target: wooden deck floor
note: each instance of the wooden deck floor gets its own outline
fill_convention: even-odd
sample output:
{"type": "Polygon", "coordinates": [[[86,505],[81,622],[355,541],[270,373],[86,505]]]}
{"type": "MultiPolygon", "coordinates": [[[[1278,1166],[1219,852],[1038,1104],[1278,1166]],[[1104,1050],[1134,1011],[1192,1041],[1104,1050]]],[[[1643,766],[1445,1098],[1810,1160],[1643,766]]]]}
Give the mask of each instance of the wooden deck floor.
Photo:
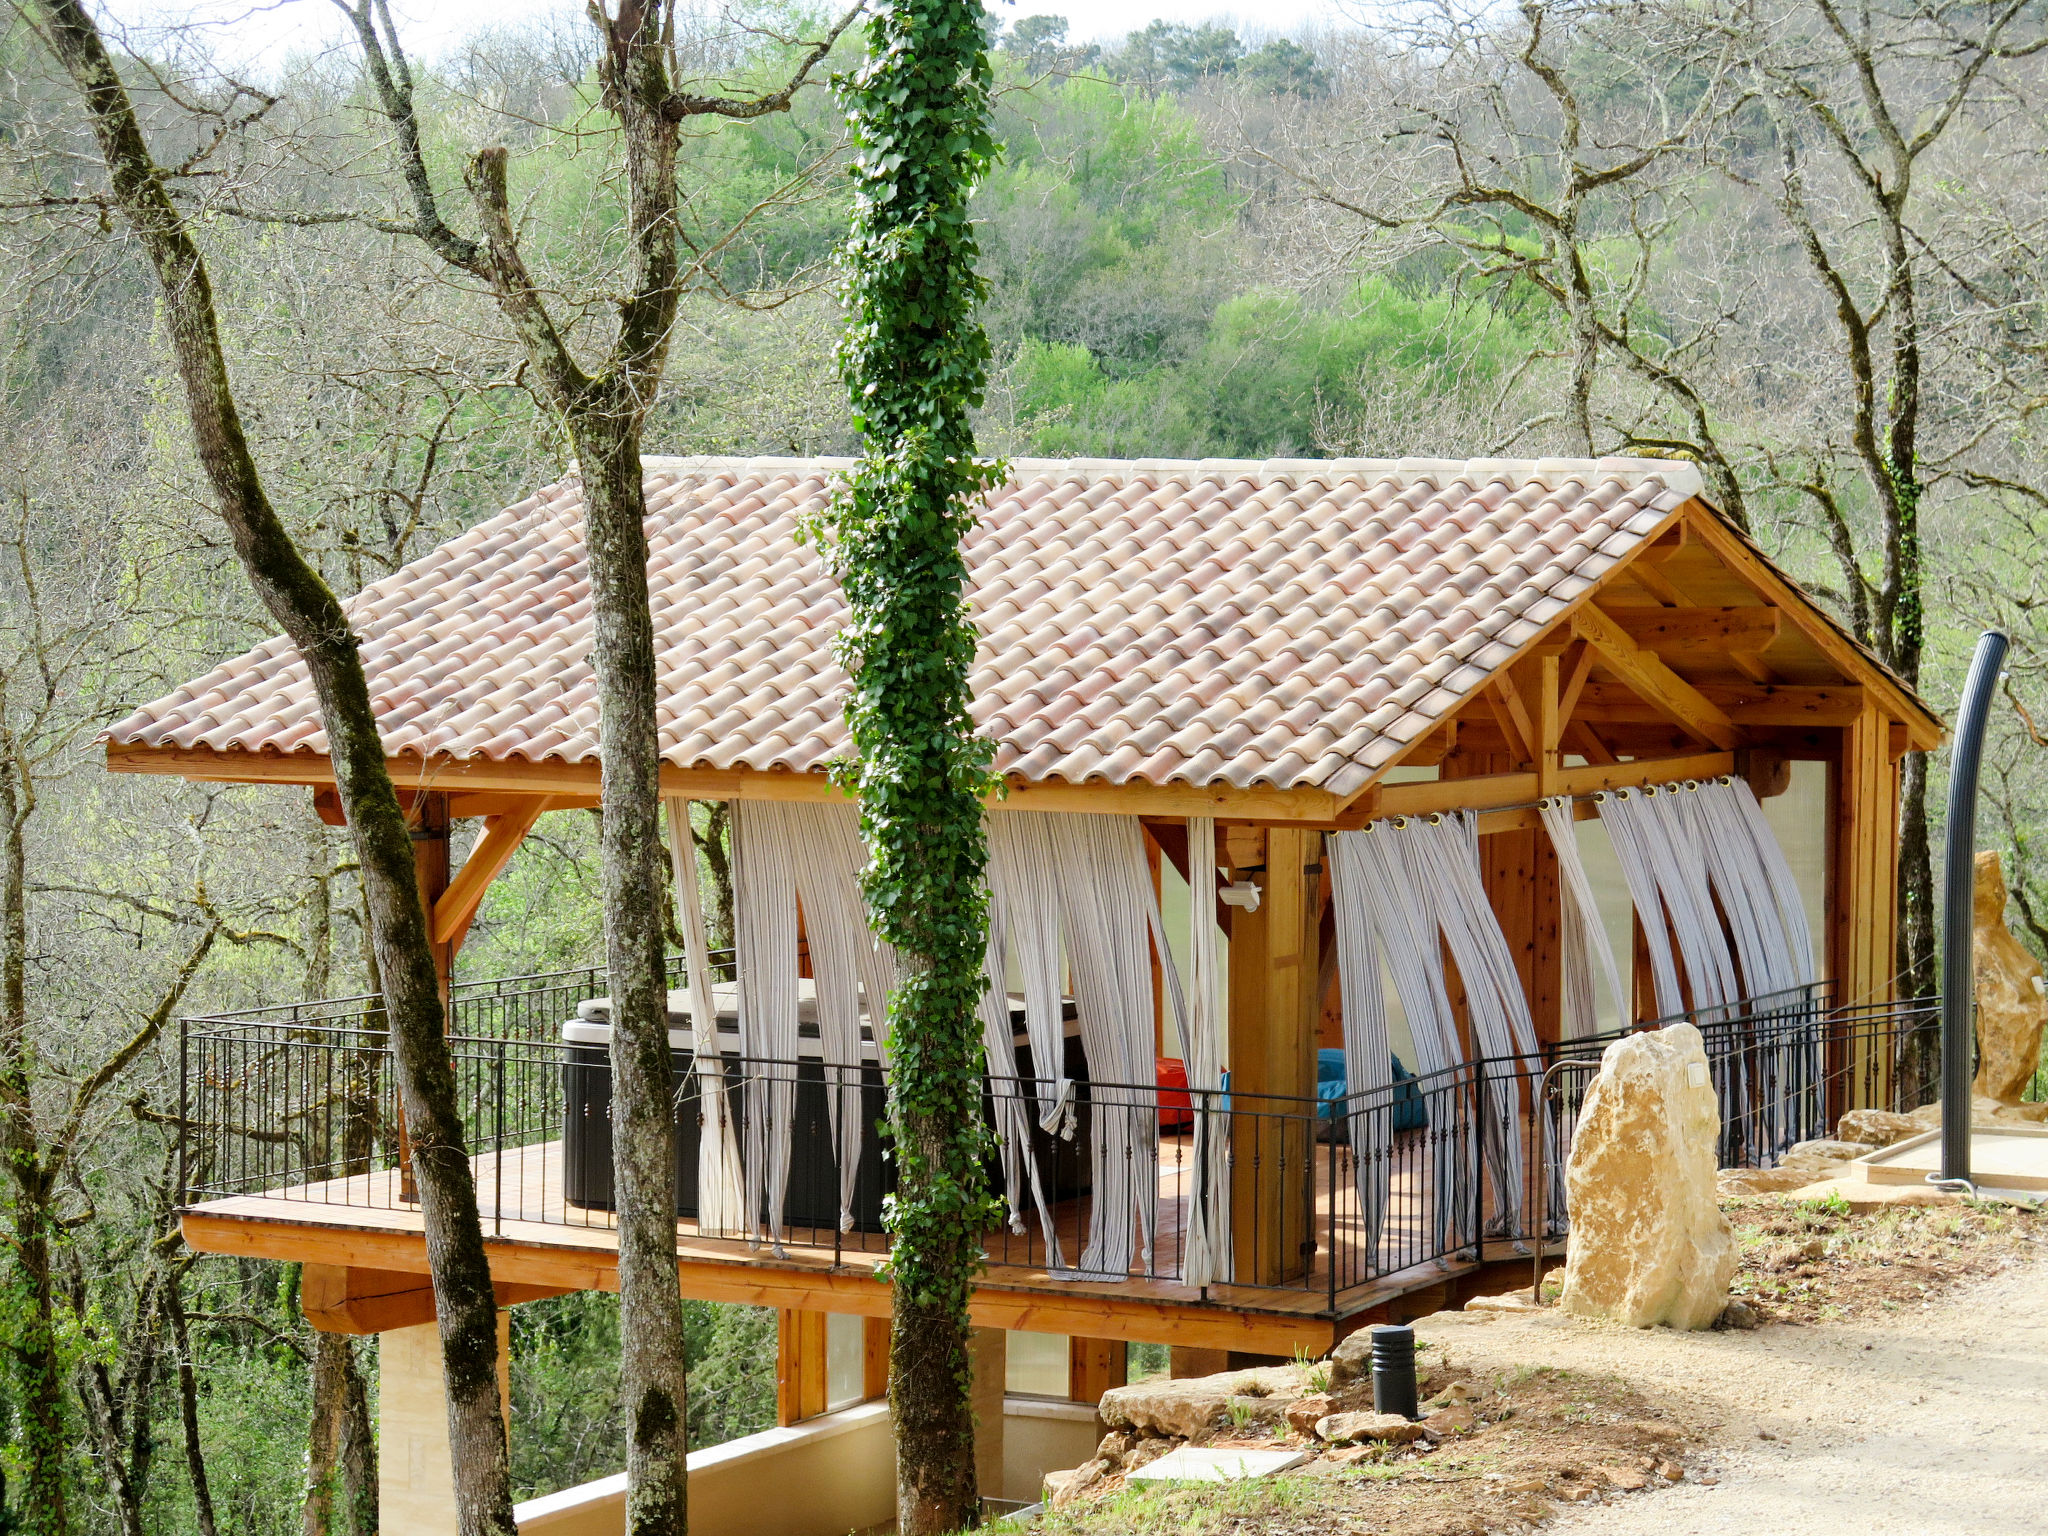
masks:
{"type": "MultiPolygon", "coordinates": [[[[1189,1197],[1186,1139],[1162,1138],[1156,1236],[1151,1263],[1124,1279],[1052,1273],[1032,1214],[1021,1237],[1006,1228],[988,1234],[989,1268],[977,1288],[974,1316],[985,1325],[1279,1353],[1324,1342],[1366,1318],[1398,1311],[1401,1297],[1419,1297],[1410,1313],[1429,1310],[1422,1295],[1525,1253],[1513,1245],[1489,1243],[1483,1257],[1401,1264],[1402,1255],[1427,1252],[1426,1191],[1416,1175],[1396,1176],[1381,1250],[1397,1268],[1358,1284],[1360,1231],[1347,1151],[1319,1147],[1314,1160],[1317,1246],[1310,1272],[1284,1285],[1190,1287],[1179,1278],[1189,1197]],[[1330,1277],[1333,1240],[1340,1270],[1333,1304],[1330,1277]]],[[[415,1272],[426,1269],[423,1221],[417,1205],[404,1202],[395,1170],[205,1201],[182,1213],[187,1240],[200,1250],[415,1272]]],[[[554,1140],[472,1159],[494,1276],[505,1282],[574,1288],[616,1288],[616,1234],[611,1213],[569,1204],[564,1197],[562,1143],[554,1140]]],[[[700,1298],[880,1315],[888,1310],[887,1286],[874,1275],[887,1249],[883,1234],[803,1227],[785,1233],[784,1250],[700,1231],[695,1221],[677,1223],[678,1268],[685,1294],[700,1298]]],[[[1086,1196],[1061,1202],[1053,1213],[1067,1264],[1078,1262],[1090,1210],[1086,1196]]]]}

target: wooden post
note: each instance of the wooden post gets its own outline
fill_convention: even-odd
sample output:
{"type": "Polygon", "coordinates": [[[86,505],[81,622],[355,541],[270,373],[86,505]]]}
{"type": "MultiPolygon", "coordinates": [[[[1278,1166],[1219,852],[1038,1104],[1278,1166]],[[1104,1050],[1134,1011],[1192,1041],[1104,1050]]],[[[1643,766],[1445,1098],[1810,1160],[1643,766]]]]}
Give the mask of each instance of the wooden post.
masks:
{"type": "Polygon", "coordinates": [[[1174,1345],[1169,1350],[1169,1375],[1171,1379],[1190,1379],[1221,1373],[1228,1369],[1228,1350],[1174,1345]]]}
{"type": "Polygon", "coordinates": [[[1006,1332],[999,1328],[973,1328],[969,1340],[972,1375],[970,1392],[974,1418],[974,1440],[977,1487],[983,1497],[1001,1497],[1003,1489],[1004,1445],[1004,1407],[1007,1365],[1006,1332]]]}
{"type": "Polygon", "coordinates": [[[1316,1059],[1320,861],[1319,833],[1276,826],[1265,831],[1265,868],[1255,874],[1262,898],[1257,912],[1234,911],[1229,956],[1229,1056],[1233,1096],[1233,1239],[1238,1280],[1270,1285],[1304,1276],[1309,1260],[1314,1185],[1312,1108],[1262,1099],[1262,1094],[1311,1103],[1314,1099],[1316,1059]]]}
{"type": "MultiPolygon", "coordinates": [[[[1893,1000],[1896,963],[1899,770],[1890,750],[1892,722],[1879,710],[1866,709],[1842,731],[1836,786],[1834,885],[1829,949],[1838,1005],[1883,1005],[1893,1000]]],[[[1847,1069],[1844,1108],[1888,1105],[1891,1065],[1867,1038],[1857,1039],[1850,1059],[1840,1064],[1847,1069]]]]}
{"type": "Polygon", "coordinates": [[[863,1321],[863,1400],[870,1401],[886,1398],[889,1390],[889,1344],[890,1320],[886,1317],[864,1317],[863,1321]]]}
{"type": "Polygon", "coordinates": [[[1125,1385],[1128,1379],[1127,1346],[1124,1341],[1071,1336],[1069,1340],[1069,1396],[1075,1401],[1095,1406],[1106,1391],[1125,1385]]]}
{"type": "Polygon", "coordinates": [[[777,1424],[787,1426],[825,1413],[827,1400],[827,1316],[826,1312],[783,1308],[778,1311],[777,1424]]]}
{"type": "MultiPolygon", "coordinates": [[[[381,1333],[379,1337],[378,1438],[379,1525],[382,1530],[416,1536],[459,1536],[448,1428],[448,1416],[438,1324],[432,1321],[381,1333]]],[[[498,1358],[502,1409],[509,1419],[509,1311],[498,1311],[498,1358]]]]}

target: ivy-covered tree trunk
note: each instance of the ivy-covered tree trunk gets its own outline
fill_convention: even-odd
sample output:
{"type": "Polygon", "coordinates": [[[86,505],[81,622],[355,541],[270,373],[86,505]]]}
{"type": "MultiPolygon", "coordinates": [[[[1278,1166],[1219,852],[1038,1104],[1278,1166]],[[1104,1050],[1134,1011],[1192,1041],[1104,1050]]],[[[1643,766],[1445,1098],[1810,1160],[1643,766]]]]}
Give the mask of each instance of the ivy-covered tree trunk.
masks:
{"type": "MultiPolygon", "coordinates": [[[[4,1339],[12,1422],[5,1426],[18,1479],[12,1514],[26,1536],[65,1536],[69,1529],[64,1411],[64,1369],[59,1348],[51,1244],[61,1234],[52,1217],[51,1182],[33,1122],[26,983],[28,951],[24,827],[33,805],[33,786],[17,773],[13,741],[0,719],[0,1155],[5,1157],[8,1261],[0,1274],[0,1339],[4,1339]]],[[[7,1522],[9,1511],[0,1503],[0,1522],[7,1522]]]]}
{"type": "Polygon", "coordinates": [[[134,232],[156,278],[165,326],[185,396],[195,449],[250,583],[307,665],[327,735],[338,793],[355,847],[393,1041],[398,1082],[419,1190],[443,1353],[456,1503],[462,1536],[514,1536],[509,1461],[497,1379],[497,1314],[425,917],[418,890],[411,834],[387,767],[356,640],[338,599],[301,555],[270,501],[243,429],[225,358],[207,266],[153,159],[134,108],[95,23],[79,0],[42,0],[33,8],[41,30],[75,86],[106,168],[112,203],[134,232]]]}
{"type": "Polygon", "coordinates": [[[853,685],[846,713],[857,755],[850,771],[869,854],[865,890],[879,930],[899,953],[905,970],[890,1008],[891,1120],[900,1181],[889,1210],[893,1296],[890,1395],[897,1437],[898,1529],[906,1536],[934,1536],[974,1524],[977,1514],[967,1308],[992,1210],[982,1173],[981,1048],[976,1018],[986,933],[982,799],[989,785],[987,745],[972,734],[968,686],[975,640],[965,607],[961,541],[971,524],[973,498],[995,479],[996,467],[977,459],[970,414],[982,399],[989,347],[974,314],[982,295],[968,197],[995,154],[988,126],[989,68],[980,0],[885,0],[866,22],[867,61],[844,83],[855,156],[856,214],[846,255],[848,326],[840,357],[864,451],[828,518],[833,557],[850,612],[840,651],[853,685]]]}

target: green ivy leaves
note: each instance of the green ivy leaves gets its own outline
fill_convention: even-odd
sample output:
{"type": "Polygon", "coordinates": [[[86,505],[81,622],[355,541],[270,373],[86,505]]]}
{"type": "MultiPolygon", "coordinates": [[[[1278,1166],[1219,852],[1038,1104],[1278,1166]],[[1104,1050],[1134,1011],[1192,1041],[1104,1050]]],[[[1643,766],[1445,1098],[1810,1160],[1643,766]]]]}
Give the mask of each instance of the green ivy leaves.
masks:
{"type": "Polygon", "coordinates": [[[968,199],[998,151],[987,125],[991,77],[978,0],[885,0],[866,24],[867,61],[837,82],[850,122],[856,215],[842,257],[847,325],[838,356],[865,450],[821,528],[850,611],[838,652],[852,683],[846,714],[856,753],[843,778],[858,797],[869,860],[863,882],[878,928],[903,956],[907,973],[891,1000],[892,1118],[900,1187],[889,1206],[892,1281],[918,1308],[964,1319],[983,1234],[996,1217],[982,1171],[987,1135],[980,1106],[982,1056],[976,1012],[986,937],[981,799],[991,788],[989,744],[974,735],[967,686],[976,642],[963,599],[967,572],[961,553],[976,496],[1000,480],[1000,466],[977,457],[970,414],[983,401],[990,350],[975,313],[984,295],[968,199]]]}

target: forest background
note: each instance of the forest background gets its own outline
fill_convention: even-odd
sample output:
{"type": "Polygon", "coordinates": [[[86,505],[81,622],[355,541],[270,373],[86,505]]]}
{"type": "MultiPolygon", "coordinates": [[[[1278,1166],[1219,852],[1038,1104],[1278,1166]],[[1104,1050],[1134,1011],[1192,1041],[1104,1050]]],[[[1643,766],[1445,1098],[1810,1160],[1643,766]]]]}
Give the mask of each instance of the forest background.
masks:
{"type": "MultiPolygon", "coordinates": [[[[2005,847],[2021,932],[2048,951],[2048,752],[2039,545],[2048,502],[2039,420],[2048,397],[2048,164],[2040,0],[1845,8],[1833,0],[1533,3],[1417,6],[1290,38],[1158,22],[1114,45],[1072,45],[1057,18],[997,15],[1001,164],[977,198],[995,370],[979,433],[986,452],[1067,457],[1535,456],[1627,452],[1698,460],[1713,499],[1944,710],[1976,628],[1999,623],[2017,643],[1989,761],[1986,839],[2005,847]]],[[[174,1234],[177,1015],[372,988],[347,845],[301,794],[108,776],[93,741],[102,725],[271,634],[205,507],[149,285],[99,195],[81,125],[34,38],[10,12],[0,48],[0,894],[23,909],[19,949],[0,958],[0,1106],[61,1168],[64,1419],[76,1441],[80,1529],[264,1533],[304,1529],[308,1444],[374,1418],[375,1341],[345,1362],[362,1400],[322,1389],[291,1266],[193,1256],[174,1234]]],[[[181,199],[201,211],[242,402],[277,500],[335,588],[351,593],[563,473],[567,456],[489,299],[385,227],[391,194],[352,60],[324,54],[233,80],[205,29],[134,32],[128,70],[181,199]]],[[[839,106],[827,87],[801,91],[789,112],[687,138],[681,175],[695,280],[648,442],[667,454],[839,454],[853,449],[833,348],[841,322],[832,257],[849,224],[839,106]]],[[[424,69],[418,91],[429,155],[449,168],[475,143],[507,142],[531,259],[595,321],[620,254],[620,197],[585,24],[573,17],[479,35],[424,69]]],[[[515,1309],[512,1447],[522,1497],[617,1471],[615,1298],[585,1294],[515,1309]]],[[[594,812],[549,814],[491,892],[459,959],[470,979],[587,965],[601,954],[594,812]]],[[[691,1434],[710,1445],[773,1421],[773,1314],[692,1303],[691,1434]]],[[[693,13],[683,49],[700,79],[721,90],[777,80],[821,18],[797,8],[693,13]]],[[[1904,983],[1930,980],[1931,938],[1908,923],[1904,983]]],[[[0,1384],[0,1444],[25,1410],[13,1357],[0,1384]]]]}

